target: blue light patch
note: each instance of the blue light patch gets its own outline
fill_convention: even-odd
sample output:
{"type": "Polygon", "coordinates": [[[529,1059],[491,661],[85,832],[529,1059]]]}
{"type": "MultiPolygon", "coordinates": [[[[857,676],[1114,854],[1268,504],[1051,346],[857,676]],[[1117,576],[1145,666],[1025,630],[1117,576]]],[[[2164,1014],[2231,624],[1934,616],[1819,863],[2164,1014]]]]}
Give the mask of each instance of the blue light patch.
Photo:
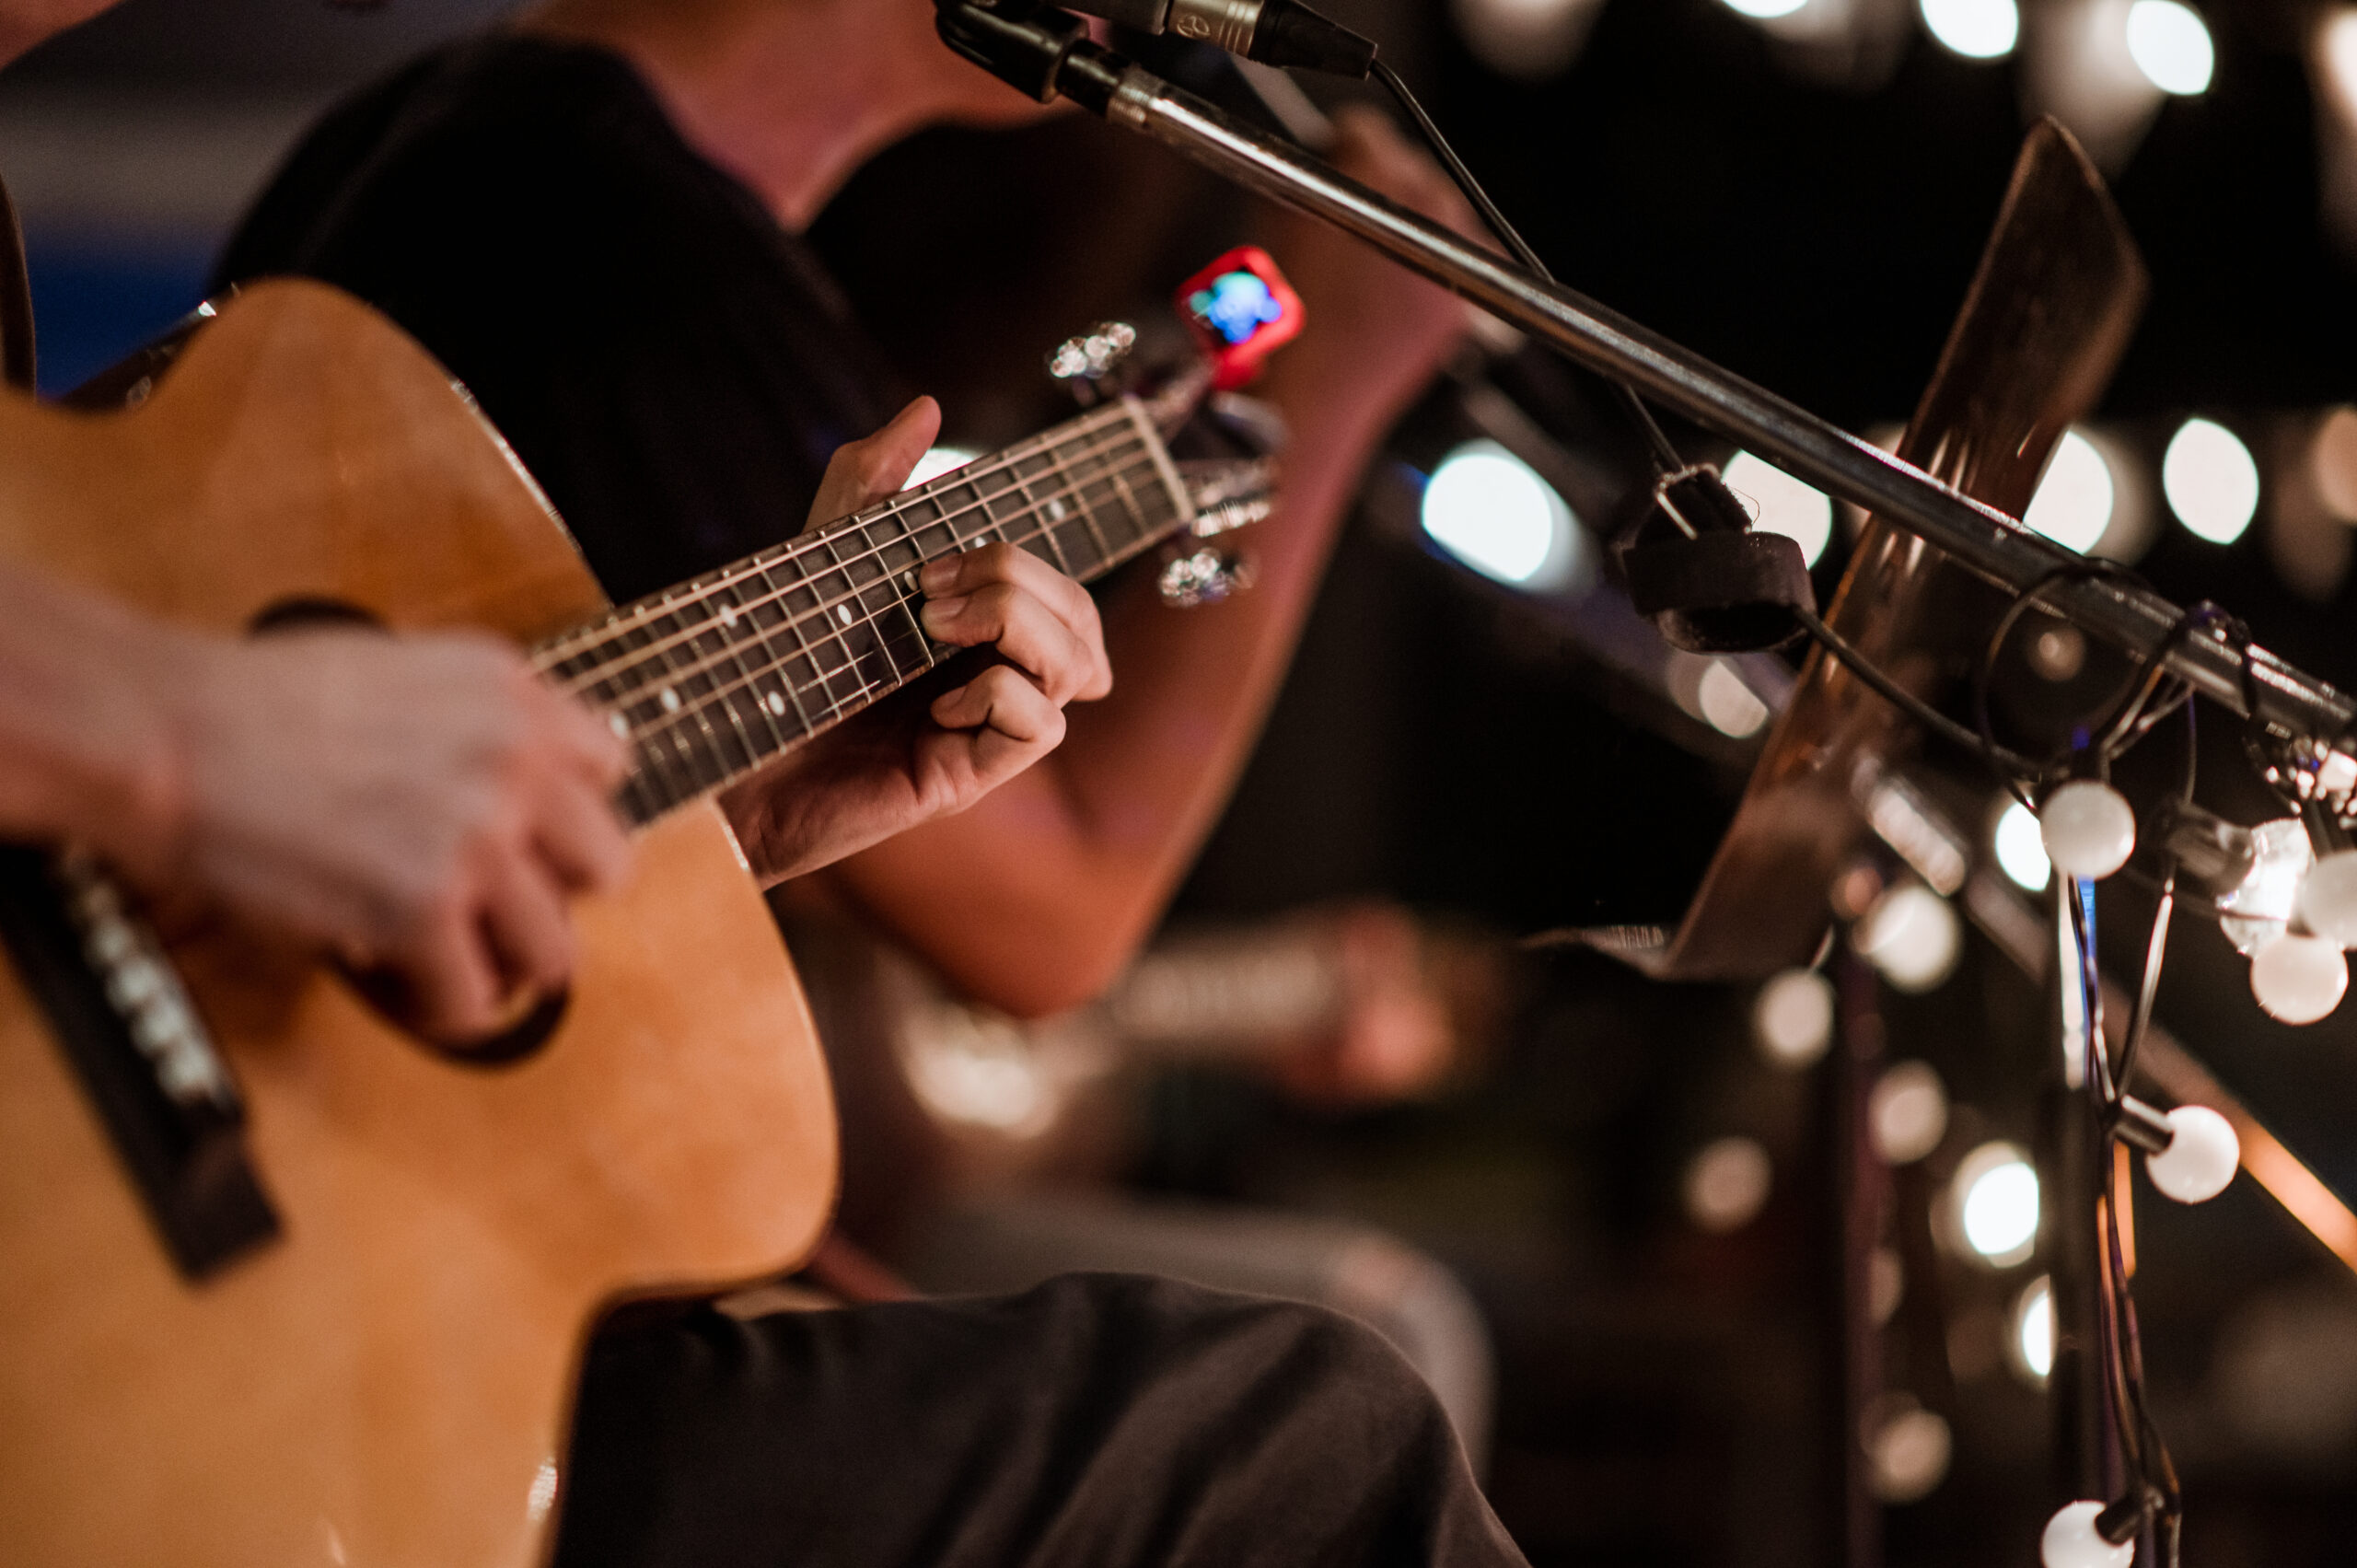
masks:
{"type": "Polygon", "coordinates": [[[1199,290],[1189,297],[1189,308],[1231,345],[1246,343],[1264,326],[1278,321],[1284,312],[1265,281],[1248,270],[1224,273],[1207,288],[1199,290]]]}

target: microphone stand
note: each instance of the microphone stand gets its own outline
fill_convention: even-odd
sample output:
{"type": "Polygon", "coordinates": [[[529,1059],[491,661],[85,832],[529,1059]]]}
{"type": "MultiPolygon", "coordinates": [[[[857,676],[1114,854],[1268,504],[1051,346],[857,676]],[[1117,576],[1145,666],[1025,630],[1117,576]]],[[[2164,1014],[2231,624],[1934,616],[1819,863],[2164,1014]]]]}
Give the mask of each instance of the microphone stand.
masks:
{"type": "Polygon", "coordinates": [[[939,0],[938,29],[953,49],[1043,103],[1060,97],[1167,147],[1261,195],[1335,225],[1590,368],[1806,482],[1914,533],[1987,580],[2019,594],[2036,590],[2042,605],[2102,640],[2166,670],[2228,709],[2301,741],[2339,748],[2357,726],[2357,701],[2265,651],[2187,624],[2180,608],[2156,593],[2117,578],[2054,574],[2080,558],[1868,443],[1568,288],[1541,281],[1508,260],[1342,176],[1318,159],[1090,41],[1078,20],[1037,0],[939,0]]]}

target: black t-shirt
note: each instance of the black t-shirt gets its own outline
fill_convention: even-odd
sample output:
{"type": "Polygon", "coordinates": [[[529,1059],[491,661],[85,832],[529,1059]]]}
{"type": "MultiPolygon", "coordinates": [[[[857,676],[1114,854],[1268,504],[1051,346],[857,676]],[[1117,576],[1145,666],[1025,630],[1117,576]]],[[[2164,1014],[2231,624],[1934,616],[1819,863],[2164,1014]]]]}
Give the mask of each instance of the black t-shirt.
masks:
{"type": "Polygon", "coordinates": [[[552,497],[610,596],[623,601],[675,584],[799,531],[833,448],[880,425],[895,407],[893,377],[811,254],[740,184],[689,147],[631,66],[601,50],[503,34],[441,51],[345,103],[308,136],[233,239],[220,268],[223,284],[295,273],[333,283],[387,312],[461,379],[552,497]]]}

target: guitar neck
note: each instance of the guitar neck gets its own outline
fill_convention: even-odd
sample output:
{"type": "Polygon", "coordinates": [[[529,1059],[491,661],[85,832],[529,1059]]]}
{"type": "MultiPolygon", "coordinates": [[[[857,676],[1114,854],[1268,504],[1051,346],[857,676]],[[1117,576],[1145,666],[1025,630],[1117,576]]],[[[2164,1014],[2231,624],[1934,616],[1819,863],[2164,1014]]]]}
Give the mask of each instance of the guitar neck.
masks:
{"type": "Polygon", "coordinates": [[[932,560],[996,540],[1025,549],[1083,583],[1097,577],[1191,523],[1194,509],[1145,408],[1126,398],[894,497],[890,501],[612,612],[540,645],[534,659],[542,673],[599,711],[632,745],[633,764],[618,803],[639,824],[736,781],[901,687],[960,650],[928,638],[919,619],[918,569],[932,560]]]}

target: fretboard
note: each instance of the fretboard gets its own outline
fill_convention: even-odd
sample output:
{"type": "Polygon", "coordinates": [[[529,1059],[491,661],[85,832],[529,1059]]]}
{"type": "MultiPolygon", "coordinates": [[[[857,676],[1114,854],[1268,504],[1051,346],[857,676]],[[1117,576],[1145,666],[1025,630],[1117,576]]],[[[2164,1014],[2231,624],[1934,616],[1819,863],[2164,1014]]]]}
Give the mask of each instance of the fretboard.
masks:
{"type": "Polygon", "coordinates": [[[633,746],[633,768],[618,799],[626,815],[641,824],[738,779],[931,669],[961,650],[935,643],[922,630],[917,570],[931,560],[996,540],[1024,548],[1081,582],[1097,577],[1190,523],[1193,509],[1148,414],[1134,400],[1121,400],[900,494],[886,503],[631,605],[541,645],[535,659],[541,672],[598,710],[633,746]]]}

